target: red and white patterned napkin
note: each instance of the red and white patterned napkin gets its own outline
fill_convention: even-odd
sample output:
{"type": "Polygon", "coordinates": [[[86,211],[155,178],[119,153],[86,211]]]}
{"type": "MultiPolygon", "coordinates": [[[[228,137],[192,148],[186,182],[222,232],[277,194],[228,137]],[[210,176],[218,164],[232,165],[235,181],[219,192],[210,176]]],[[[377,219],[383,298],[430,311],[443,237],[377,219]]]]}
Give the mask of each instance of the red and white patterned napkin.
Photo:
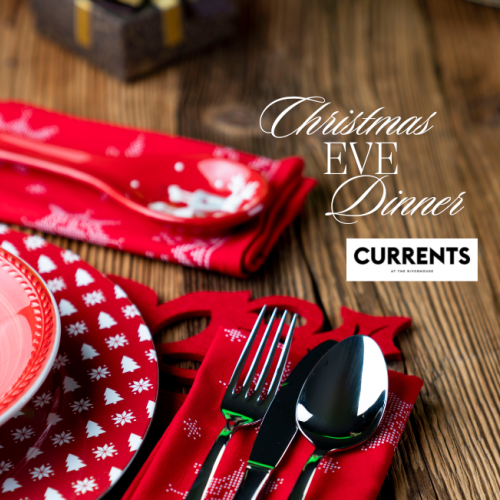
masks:
{"type": "MultiPolygon", "coordinates": [[[[125,500],[141,500],[148,498],[171,500],[183,499],[192,484],[199,469],[225,422],[220,410],[221,400],[248,333],[220,327],[196,377],[194,384],[185,402],[125,495],[125,500]]],[[[336,499],[374,499],[379,492],[406,423],[423,383],[421,379],[389,370],[389,391],[388,406],[381,424],[372,438],[360,447],[330,455],[322,461],[309,491],[309,498],[317,500],[336,499]]],[[[209,490],[208,500],[231,500],[241,481],[258,427],[247,427],[237,432],[231,440],[218,468],[209,490]]],[[[274,470],[261,498],[272,500],[286,500],[303,467],[313,450],[312,445],[299,433],[279,466],[274,470]]],[[[291,356],[289,370],[299,360],[291,356]]]]}
{"type": "MultiPolygon", "coordinates": [[[[261,173],[268,181],[271,194],[269,204],[256,218],[224,235],[213,237],[203,237],[174,233],[162,222],[139,215],[116,204],[96,190],[65,178],[15,164],[0,161],[0,220],[71,238],[120,249],[153,258],[216,271],[240,277],[255,271],[261,266],[282,232],[300,213],[308,193],[315,186],[315,180],[302,177],[303,161],[299,158],[273,160],[248,154],[229,148],[198,141],[82,120],[15,102],[0,102],[0,130],[55,145],[119,159],[157,157],[167,154],[177,155],[180,162],[186,155],[195,154],[202,157],[225,158],[239,162],[261,173]]],[[[116,175],[121,176],[119,160],[116,164],[116,175]]]]}

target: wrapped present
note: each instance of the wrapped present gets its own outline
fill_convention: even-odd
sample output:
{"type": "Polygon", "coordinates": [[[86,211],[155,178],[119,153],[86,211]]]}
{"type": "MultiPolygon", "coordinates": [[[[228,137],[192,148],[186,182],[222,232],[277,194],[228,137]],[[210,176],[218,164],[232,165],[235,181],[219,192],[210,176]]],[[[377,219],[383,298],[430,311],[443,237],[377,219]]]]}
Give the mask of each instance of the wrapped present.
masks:
{"type": "Polygon", "coordinates": [[[31,0],[32,9],[35,15],[38,30],[67,48],[81,55],[122,80],[131,80],[158,69],[173,60],[233,35],[236,30],[238,8],[235,0],[31,0]]]}

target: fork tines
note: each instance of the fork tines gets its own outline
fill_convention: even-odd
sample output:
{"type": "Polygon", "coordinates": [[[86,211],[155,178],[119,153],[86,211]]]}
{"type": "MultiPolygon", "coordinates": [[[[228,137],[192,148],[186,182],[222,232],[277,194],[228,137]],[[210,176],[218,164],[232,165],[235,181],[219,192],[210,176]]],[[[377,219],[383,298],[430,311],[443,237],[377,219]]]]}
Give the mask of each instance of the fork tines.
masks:
{"type": "MultiPolygon", "coordinates": [[[[255,388],[253,394],[249,393],[254,378],[267,343],[271,335],[272,327],[278,310],[275,308],[272,314],[256,353],[246,376],[244,380],[242,390],[236,394],[235,388],[241,375],[262,322],[266,309],[265,305],[261,311],[242,352],[228,386],[228,392],[231,391],[234,396],[244,395],[246,400],[258,400],[262,402],[260,397],[270,370],[278,346],[288,312],[289,311],[285,311],[282,316],[271,346],[255,388]]],[[[295,327],[297,316],[298,315],[294,314],[283,346],[282,351],[270,384],[266,400],[270,402],[278,389],[285,366],[290,348],[295,327]]]]}

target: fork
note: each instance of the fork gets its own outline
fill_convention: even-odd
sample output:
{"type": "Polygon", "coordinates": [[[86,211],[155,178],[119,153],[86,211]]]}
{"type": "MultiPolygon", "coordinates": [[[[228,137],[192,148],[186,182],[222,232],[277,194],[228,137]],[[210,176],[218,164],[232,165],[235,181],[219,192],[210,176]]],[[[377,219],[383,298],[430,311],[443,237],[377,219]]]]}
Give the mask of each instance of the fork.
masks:
{"type": "Polygon", "coordinates": [[[266,397],[263,391],[280,339],[288,311],[284,312],[253,393],[251,394],[250,389],[265,348],[270,336],[275,317],[277,313],[277,307],[273,312],[244,381],[241,391],[236,392],[236,387],[257,335],[266,310],[266,305],[261,311],[242,352],[228,385],[221,404],[221,411],[227,421],[212,447],[195,480],[184,500],[204,500],[208,488],[229,440],[236,431],[243,426],[255,424],[261,420],[264,416],[278,390],[286,363],[291,344],[297,316],[294,314],[275,370],[266,397]]]}

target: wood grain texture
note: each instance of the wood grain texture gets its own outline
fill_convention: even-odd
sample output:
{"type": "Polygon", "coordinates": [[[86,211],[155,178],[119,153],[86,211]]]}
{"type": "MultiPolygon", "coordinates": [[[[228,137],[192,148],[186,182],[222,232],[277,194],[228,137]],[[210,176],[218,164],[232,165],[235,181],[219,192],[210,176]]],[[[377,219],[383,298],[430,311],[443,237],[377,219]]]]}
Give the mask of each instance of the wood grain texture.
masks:
{"type": "MultiPolygon", "coordinates": [[[[410,499],[500,498],[500,328],[498,318],[500,310],[500,176],[498,162],[500,147],[500,11],[459,0],[359,0],[352,2],[321,0],[255,0],[249,6],[238,38],[133,84],[122,84],[37,35],[25,0],[1,0],[0,5],[0,99],[15,98],[76,115],[212,141],[270,157],[299,154],[305,158],[307,174],[320,180],[301,217],[285,232],[263,268],[248,280],[238,280],[55,237],[47,238],[57,245],[71,248],[100,270],[132,278],[155,289],[163,302],[195,290],[252,290],[255,297],[284,293],[320,303],[331,326],[339,325],[341,304],[371,314],[407,315],[413,318],[414,328],[399,338],[404,360],[393,367],[424,378],[425,384],[399,446],[379,498],[410,499]],[[387,183],[390,199],[401,190],[407,196],[453,197],[466,190],[466,209],[455,216],[369,216],[348,227],[324,216],[339,180],[326,174],[326,141],[357,139],[302,135],[279,140],[263,134],[256,125],[261,111],[270,101],[286,95],[323,96],[344,116],[351,110],[368,112],[383,106],[388,116],[427,116],[436,111],[433,130],[422,136],[398,137],[397,161],[401,172],[387,183]],[[479,283],[345,283],[345,239],[351,237],[479,237],[480,261],[479,283]]],[[[167,341],[186,337],[203,326],[203,319],[189,325],[183,324],[162,334],[167,341]]],[[[353,202],[362,192],[358,185],[342,193],[341,203],[353,202]]],[[[361,154],[366,154],[365,142],[373,136],[358,138],[361,154]]],[[[367,170],[375,169],[375,158],[368,159],[367,170]]],[[[302,110],[293,119],[306,118],[302,110]]],[[[350,157],[347,168],[355,168],[350,157]]]]}

